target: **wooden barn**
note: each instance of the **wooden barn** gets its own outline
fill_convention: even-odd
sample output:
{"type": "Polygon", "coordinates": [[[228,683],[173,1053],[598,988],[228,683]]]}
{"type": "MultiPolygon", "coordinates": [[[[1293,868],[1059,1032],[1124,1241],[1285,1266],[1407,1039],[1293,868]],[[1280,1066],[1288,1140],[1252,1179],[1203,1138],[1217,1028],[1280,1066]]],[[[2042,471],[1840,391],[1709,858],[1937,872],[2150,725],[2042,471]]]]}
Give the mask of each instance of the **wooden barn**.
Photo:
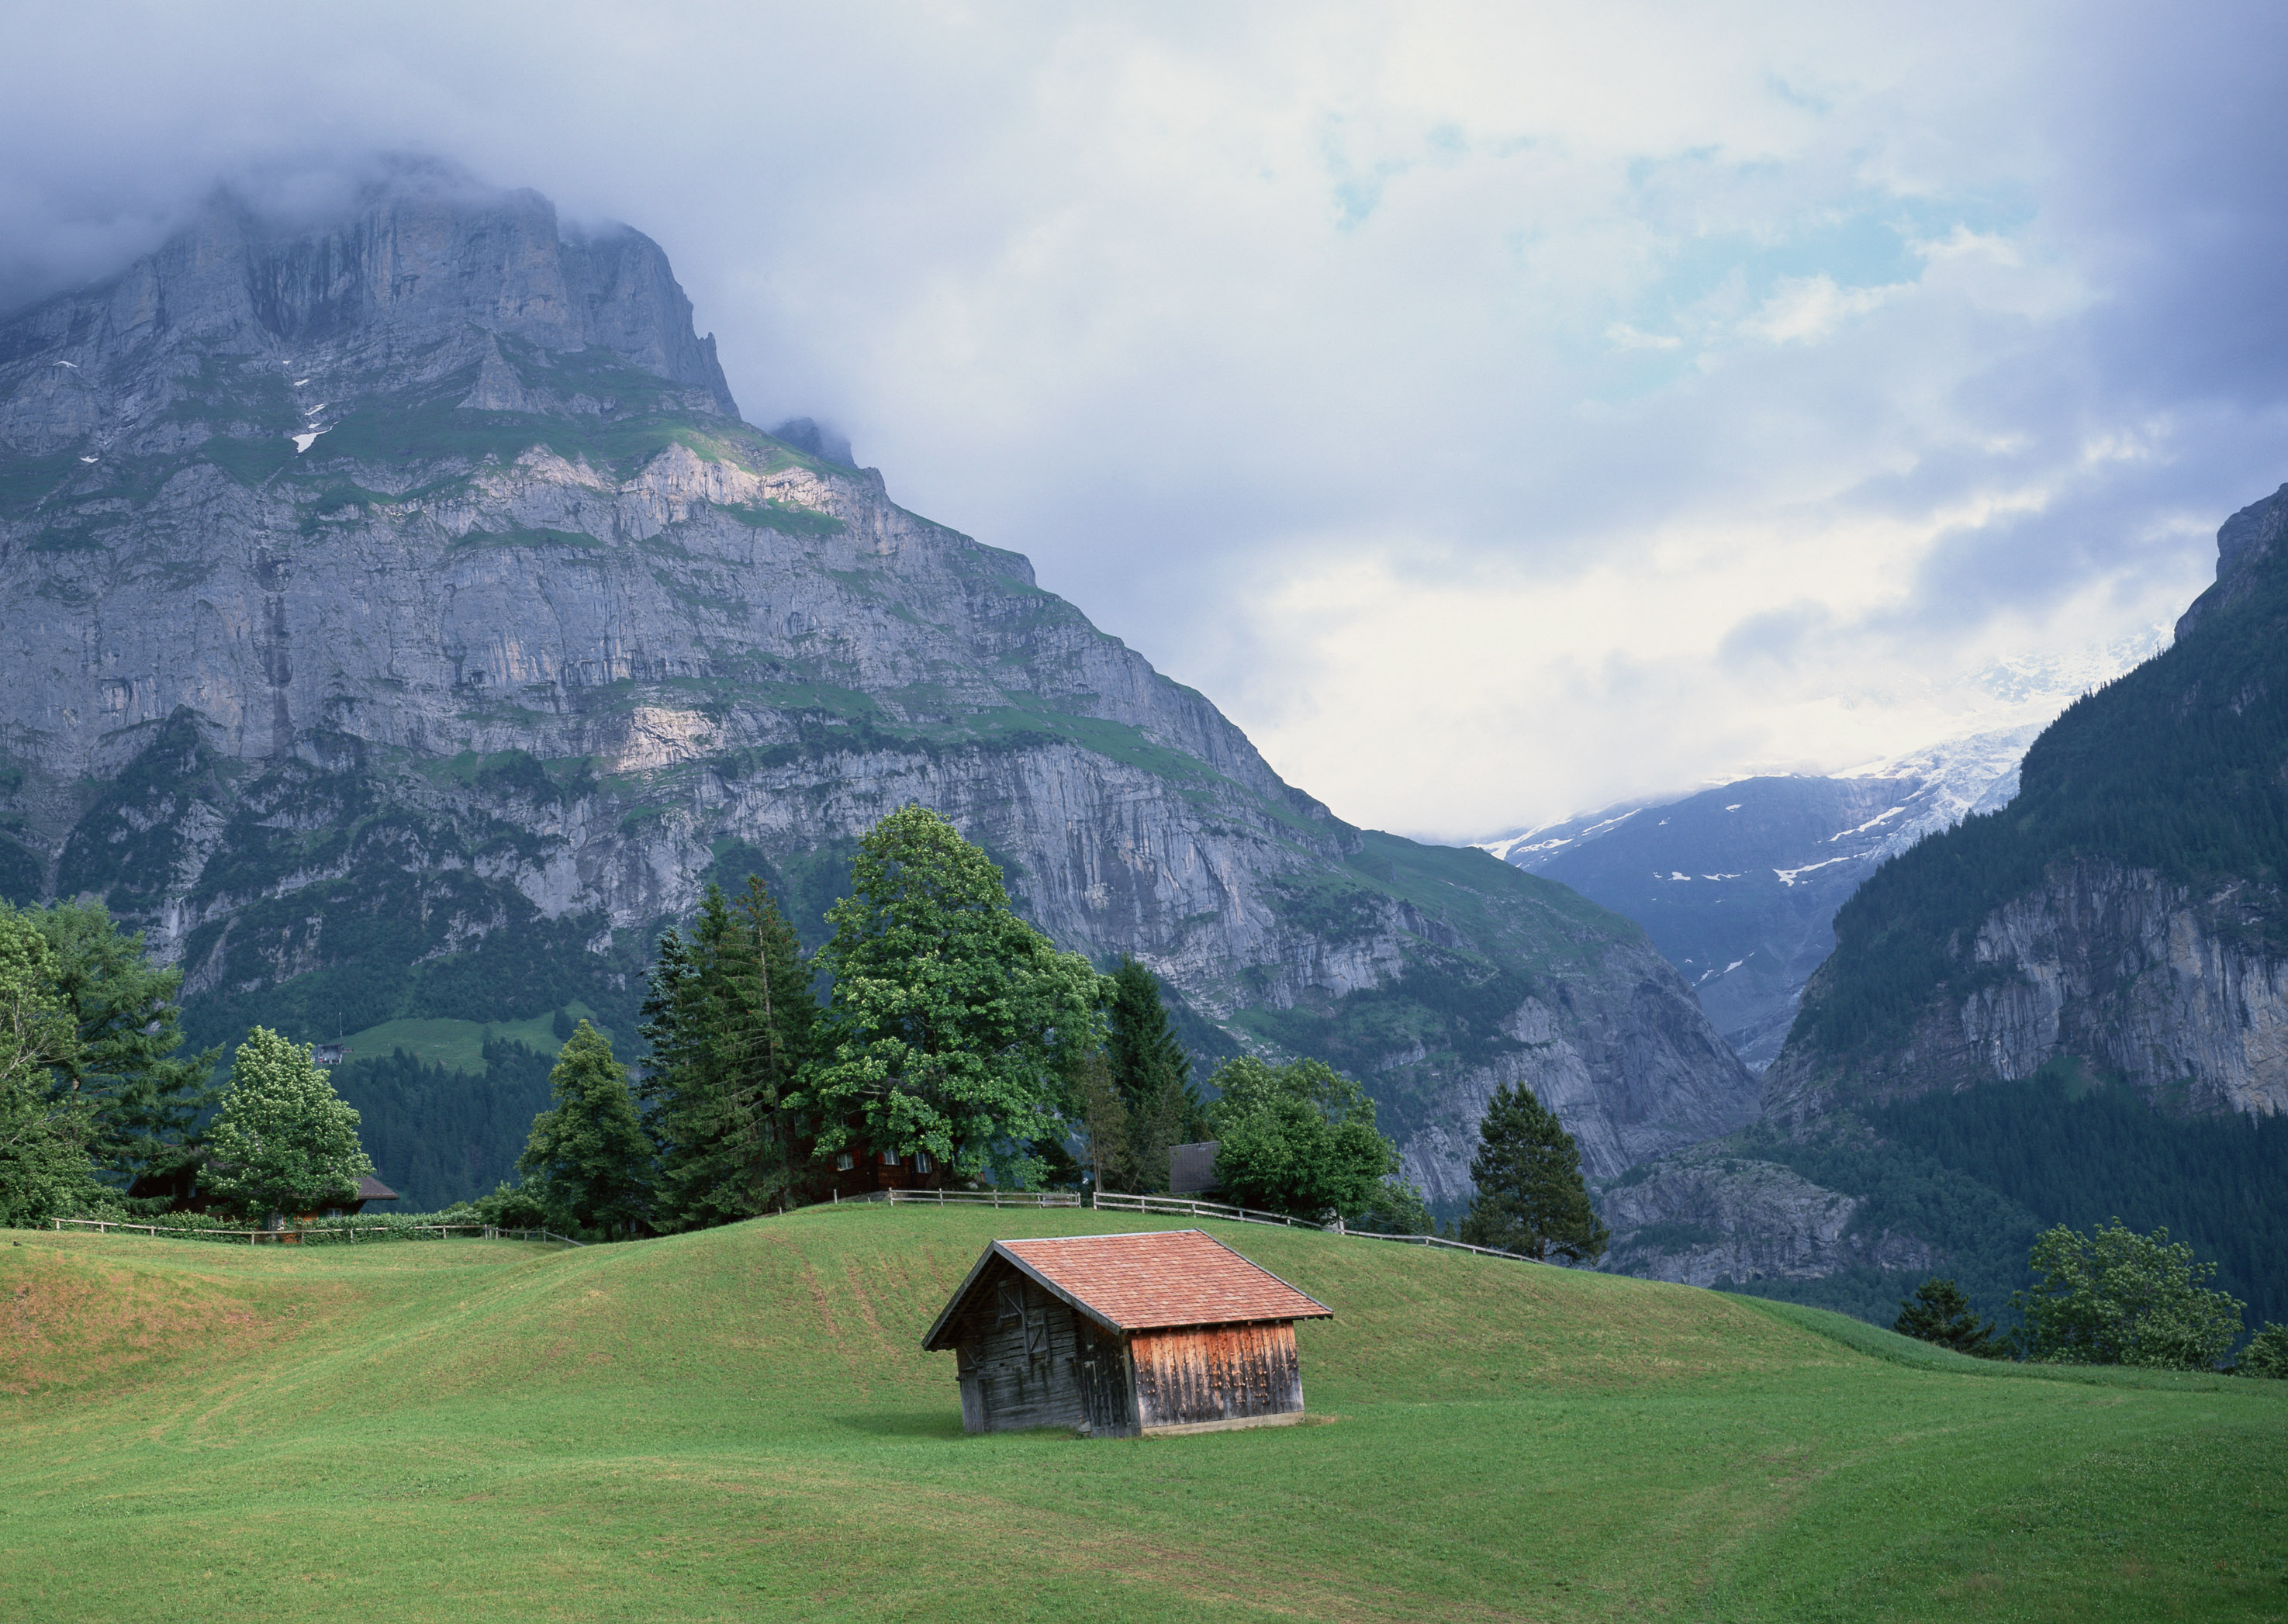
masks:
{"type": "Polygon", "coordinates": [[[1299,1319],[1332,1318],[1332,1311],[1197,1229],[997,1241],[981,1256],[926,1335],[923,1350],[955,1352],[965,1432],[973,1432],[1068,1425],[1096,1437],[1148,1436],[1292,1422],[1303,1418],[1304,1404],[1294,1325],[1299,1319]]]}

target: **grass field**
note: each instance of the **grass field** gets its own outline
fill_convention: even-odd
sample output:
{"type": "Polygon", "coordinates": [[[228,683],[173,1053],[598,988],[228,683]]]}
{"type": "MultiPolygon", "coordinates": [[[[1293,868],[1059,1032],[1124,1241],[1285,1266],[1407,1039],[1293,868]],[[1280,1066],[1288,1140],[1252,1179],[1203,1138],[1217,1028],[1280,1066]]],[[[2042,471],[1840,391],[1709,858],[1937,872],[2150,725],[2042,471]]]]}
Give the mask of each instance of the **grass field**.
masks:
{"type": "MultiPolygon", "coordinates": [[[[353,1059],[385,1058],[401,1047],[425,1064],[435,1063],[480,1077],[487,1070],[481,1050],[487,1038],[520,1042],[536,1052],[553,1057],[563,1045],[552,1029],[553,1010],[521,1021],[489,1023],[442,1018],[399,1018],[365,1028],[346,1036],[353,1059]]],[[[594,1011],[576,1000],[567,1007],[573,1018],[594,1019],[594,1011]]]]}
{"type": "Polygon", "coordinates": [[[1831,1317],[1686,1288],[1275,1229],[1216,1226],[1222,1238],[1336,1307],[1337,1320],[1300,1327],[1306,1392],[1324,1425],[1139,1441],[960,1433],[950,1356],[916,1351],[927,1321],[989,1238],[1140,1227],[1133,1216],[842,1207],[665,1240],[567,1252],[481,1240],[296,1250],[21,1233],[0,1255],[0,1619],[1164,1619],[2288,1620],[2288,1383],[2110,1374],[2060,1381],[1979,1365],[1831,1317]]]}

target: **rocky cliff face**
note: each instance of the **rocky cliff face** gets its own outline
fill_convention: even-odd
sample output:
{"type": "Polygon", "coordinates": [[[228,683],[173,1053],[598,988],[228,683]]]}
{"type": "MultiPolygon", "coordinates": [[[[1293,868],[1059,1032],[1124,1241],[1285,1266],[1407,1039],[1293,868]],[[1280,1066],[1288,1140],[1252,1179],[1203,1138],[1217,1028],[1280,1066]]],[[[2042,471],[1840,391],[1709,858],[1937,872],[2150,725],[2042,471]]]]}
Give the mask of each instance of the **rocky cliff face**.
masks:
{"type": "MultiPolygon", "coordinates": [[[[1984,1091],[2046,1075],[2062,1088],[2127,1089],[2165,1118],[2277,1118],[2288,1104],[2288,487],[2221,527],[2218,582],[2181,620],[2174,646],[2070,707],[2027,751],[2014,800],[1896,856],[1871,876],[1836,918],[1841,946],[1812,978],[1785,1047],[1763,1077],[1763,1113],[1795,1148],[1853,1122],[1895,1121],[1911,1101],[1929,1143],[1945,1145],[1944,1121],[1970,1123],[1984,1091]]],[[[1669,1275],[1762,1249],[1790,1267],[1830,1272],[1859,1261],[1880,1269],[1914,1266],[1821,1252],[1805,1207],[1766,1203],[1784,1157],[1748,1136],[1634,1170],[1641,1182],[1607,1192],[1609,1222],[1642,1232],[1615,1254],[1617,1266],[1669,1275]]],[[[2166,1202],[2165,1181],[2201,1176],[2182,1170],[2143,1179],[2126,1197],[2166,1202]]],[[[2270,1222],[2277,1191],[2252,1199],[2239,1223],[2270,1222]]],[[[1927,1203],[1934,1224],[1977,1191],[1927,1203]]],[[[1849,1170],[1873,1187],[1887,1175],[1864,1158],[1849,1170]]],[[[2104,1178],[2102,1153],[2089,1151],[2081,1177],[2104,1178]]]]}
{"type": "Polygon", "coordinates": [[[2038,888],[2012,899],[1982,923],[1969,947],[1973,985],[1927,1012],[1906,1041],[1844,1072],[1801,1051],[1769,1077],[1765,1106],[1776,1121],[1791,1121],[1821,1115],[1837,1098],[1874,1101],[2029,1077],[2054,1060],[2069,1058],[2128,1081],[2159,1105],[2179,1112],[2275,1114],[2288,1108],[2288,963],[2261,946],[2255,886],[2228,885],[2205,897],[2157,874],[2094,858],[2055,866],[2038,888]]]}
{"type": "Polygon", "coordinates": [[[1738,1145],[1709,1144],[1660,1158],[1599,1192],[1598,1206],[1615,1239],[1603,1266],[1610,1271],[1704,1287],[1724,1282],[1814,1279],[1855,1266],[1887,1271],[1927,1269],[1935,1256],[1927,1240],[1863,1224],[1866,1200],[1820,1186],[1784,1166],[1757,1157],[1738,1145]]]}
{"type": "Polygon", "coordinates": [[[763,873],[813,938],[854,836],[909,800],[941,809],[1003,861],[1021,907],[1068,947],[1145,958],[1227,1042],[1328,1055],[1369,1081],[1429,1189],[1458,1197],[1482,1099],[1510,1075],[1548,1088],[1600,1172],[1739,1124],[1754,1087],[1640,931],[1564,890],[1490,860],[1355,829],[1279,778],[1219,712],[1035,584],[1028,564],[898,508],[880,479],[743,424],[659,249],[634,233],[569,239],[544,200],[427,175],[378,191],[350,219],[285,230],[220,201],[191,232],[113,281],[0,324],[0,887],[15,898],[102,895],[183,963],[210,1031],[259,1017],[311,1036],[409,1015],[508,1020],[576,998],[625,1015],[652,935],[711,878],[763,873]]]}

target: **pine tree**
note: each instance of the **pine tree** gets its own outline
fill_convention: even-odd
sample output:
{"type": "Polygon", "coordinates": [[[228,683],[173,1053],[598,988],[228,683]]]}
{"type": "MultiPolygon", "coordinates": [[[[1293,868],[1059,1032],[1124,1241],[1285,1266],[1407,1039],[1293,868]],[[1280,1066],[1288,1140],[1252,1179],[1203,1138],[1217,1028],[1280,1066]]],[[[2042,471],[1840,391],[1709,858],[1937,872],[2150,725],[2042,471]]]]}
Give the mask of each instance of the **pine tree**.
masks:
{"type": "Polygon", "coordinates": [[[1191,1077],[1191,1063],[1169,1019],[1157,978],[1146,967],[1124,955],[1114,968],[1106,1050],[1112,1078],[1128,1108],[1128,1161],[1134,1186],[1147,1192],[1166,1190],[1170,1175],[1170,1149],[1176,1145],[1198,1141],[1208,1135],[1206,1105],[1191,1077]]]}
{"type": "Polygon", "coordinates": [[[1898,1333],[1979,1358],[2004,1358],[2005,1350],[1997,1343],[1991,1321],[1982,1326],[1955,1280],[1933,1277],[1918,1288],[1912,1298],[1901,1300],[1901,1311],[1893,1327],[1898,1333]]]}
{"type": "Polygon", "coordinates": [[[802,1069],[816,1053],[819,1016],[798,939],[758,879],[751,877],[735,904],[711,883],[687,938],[671,930],[663,935],[653,971],[642,1031],[651,1050],[641,1092],[659,1153],[657,1221],[663,1229],[700,1227],[751,1217],[783,1202],[806,1176],[790,1101],[802,1069]]]}
{"type": "Polygon", "coordinates": [[[338,1098],[324,1072],[314,1064],[310,1046],[295,1044],[267,1028],[256,1026],[237,1050],[209,1141],[211,1155],[200,1178],[207,1191],[255,1216],[298,1214],[354,1200],[361,1178],[374,1170],[358,1138],[359,1113],[338,1098]]]}
{"type": "Polygon", "coordinates": [[[565,1045],[550,1076],[553,1107],[536,1116],[526,1149],[517,1163],[524,1191],[535,1198],[552,1224],[570,1232],[613,1235],[630,1232],[649,1216],[653,1146],[644,1131],[624,1069],[615,1058],[609,1042],[584,1018],[565,1045]]]}
{"type": "Polygon", "coordinates": [[[82,1095],[93,1112],[95,1137],[90,1150],[99,1168],[123,1185],[142,1178],[168,1187],[172,1199],[189,1197],[203,1155],[198,1126],[219,1095],[214,1074],[221,1047],[188,1058],[175,1054],[184,1041],[179,1025],[181,967],[153,965],[146,957],[141,933],[123,934],[101,904],[62,904],[29,914],[54,954],[56,991],[77,1031],[77,1055],[58,1071],[63,1086],[82,1095]]]}
{"type": "Polygon", "coordinates": [[[1542,1105],[1530,1089],[1506,1083],[1498,1086],[1481,1124],[1481,1145],[1471,1168],[1477,1192],[1460,1228],[1460,1239],[1469,1243],[1545,1260],[1553,1253],[1571,1262],[1593,1262],[1602,1256],[1610,1236],[1591,1205],[1580,1170],[1577,1145],[1553,1113],[1542,1105]]]}

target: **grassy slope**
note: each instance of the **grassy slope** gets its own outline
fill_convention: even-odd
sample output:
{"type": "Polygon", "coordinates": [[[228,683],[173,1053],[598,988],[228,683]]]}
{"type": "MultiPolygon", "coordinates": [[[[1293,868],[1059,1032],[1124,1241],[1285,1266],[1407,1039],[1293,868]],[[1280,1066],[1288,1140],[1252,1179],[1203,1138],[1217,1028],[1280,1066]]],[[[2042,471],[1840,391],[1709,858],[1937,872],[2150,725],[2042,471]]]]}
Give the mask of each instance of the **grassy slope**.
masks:
{"type": "Polygon", "coordinates": [[[989,1237],[1124,1227],[1113,1216],[840,1208],[637,1246],[561,1254],[480,1241],[306,1252],[34,1235],[0,1254],[0,1617],[795,1618],[2288,1618],[2288,1385],[2174,1378],[2095,1386],[1869,1358],[1818,1318],[1688,1288],[1251,1227],[1225,1237],[1339,1311],[1301,1332],[1307,1391],[1330,1425],[1137,1443],[960,1434],[949,1359],[915,1351],[928,1319],[989,1237]]]}

